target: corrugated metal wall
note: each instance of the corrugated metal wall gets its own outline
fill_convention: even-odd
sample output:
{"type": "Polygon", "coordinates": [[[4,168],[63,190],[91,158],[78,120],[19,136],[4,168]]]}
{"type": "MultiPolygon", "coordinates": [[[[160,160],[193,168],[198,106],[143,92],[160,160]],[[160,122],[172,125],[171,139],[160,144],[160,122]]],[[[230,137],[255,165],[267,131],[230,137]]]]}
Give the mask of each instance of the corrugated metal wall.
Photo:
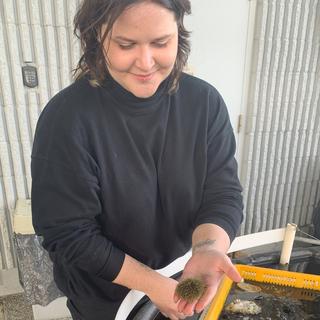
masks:
{"type": "Polygon", "coordinates": [[[75,66],[80,54],[79,44],[73,35],[72,20],[80,0],[0,0],[0,155],[0,243],[1,255],[0,268],[12,268],[15,264],[15,259],[12,247],[12,216],[17,198],[30,198],[31,175],[30,170],[30,159],[31,149],[35,127],[40,112],[50,98],[61,89],[69,84],[71,80],[71,70],[75,66]],[[23,85],[22,73],[21,68],[26,65],[36,66],[38,74],[39,84],[37,88],[29,88],[23,85]]]}
{"type": "MultiPolygon", "coordinates": [[[[320,0],[250,0],[257,1],[256,23],[252,67],[252,72],[245,141],[244,157],[242,161],[242,177],[247,216],[241,231],[247,233],[284,226],[287,221],[295,222],[301,225],[309,223],[315,199],[319,199],[320,151],[319,139],[320,135],[320,109],[319,104],[320,82],[319,58],[320,8],[320,0]]],[[[80,0],[0,0],[0,180],[0,268],[9,268],[14,266],[15,262],[11,238],[11,222],[16,199],[30,197],[30,154],[36,122],[41,109],[56,92],[71,82],[70,71],[75,65],[79,57],[80,49],[72,34],[72,19],[80,0]],[[23,86],[21,67],[26,65],[36,66],[40,85],[34,89],[23,86]]]]}
{"type": "Polygon", "coordinates": [[[319,100],[320,88],[320,0],[258,0],[257,6],[251,80],[247,117],[242,167],[242,177],[246,208],[246,219],[241,232],[248,233],[282,227],[288,222],[293,222],[301,226],[310,223],[314,206],[320,197],[319,183],[320,177],[320,104],[319,100]]]}

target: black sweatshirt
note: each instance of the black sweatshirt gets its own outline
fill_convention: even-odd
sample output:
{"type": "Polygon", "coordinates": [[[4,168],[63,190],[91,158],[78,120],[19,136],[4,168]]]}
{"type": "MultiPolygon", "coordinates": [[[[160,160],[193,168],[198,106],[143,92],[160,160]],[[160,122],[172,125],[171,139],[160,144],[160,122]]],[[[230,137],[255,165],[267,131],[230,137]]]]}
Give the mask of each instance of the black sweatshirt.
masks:
{"type": "Polygon", "coordinates": [[[43,245],[54,262],[54,276],[59,287],[69,297],[93,297],[104,299],[121,299],[127,290],[111,283],[120,270],[126,253],[154,269],[162,268],[190,249],[192,232],[199,224],[212,223],[221,226],[233,240],[242,219],[242,205],[241,188],[237,175],[237,165],[234,158],[235,142],[226,107],[220,95],[210,84],[183,73],[177,92],[170,95],[166,93],[167,80],[163,82],[155,94],[149,98],[137,98],[111,79],[106,80],[102,87],[94,87],[84,78],[75,82],[51,99],[39,118],[32,153],[32,206],[33,222],[36,233],[44,237],[43,245]]]}

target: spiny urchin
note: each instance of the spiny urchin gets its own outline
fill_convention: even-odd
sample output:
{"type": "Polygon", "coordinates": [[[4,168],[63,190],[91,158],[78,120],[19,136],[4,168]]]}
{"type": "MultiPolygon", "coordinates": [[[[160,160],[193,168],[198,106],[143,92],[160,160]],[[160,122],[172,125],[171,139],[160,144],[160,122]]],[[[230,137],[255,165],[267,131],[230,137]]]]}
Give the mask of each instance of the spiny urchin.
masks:
{"type": "Polygon", "coordinates": [[[206,288],[205,284],[201,279],[197,278],[187,278],[179,283],[176,288],[176,294],[181,298],[189,303],[191,303],[200,298],[203,294],[206,288]]]}

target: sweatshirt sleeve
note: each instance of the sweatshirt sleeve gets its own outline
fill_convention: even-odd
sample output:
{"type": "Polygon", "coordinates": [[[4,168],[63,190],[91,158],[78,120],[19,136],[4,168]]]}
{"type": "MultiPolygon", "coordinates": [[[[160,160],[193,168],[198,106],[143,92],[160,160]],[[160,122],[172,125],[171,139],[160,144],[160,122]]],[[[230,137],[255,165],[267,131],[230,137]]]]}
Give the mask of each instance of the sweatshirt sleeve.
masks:
{"type": "Polygon", "coordinates": [[[71,265],[106,280],[111,281],[117,276],[123,263],[125,254],[103,235],[101,228],[98,222],[102,209],[99,197],[100,190],[99,183],[99,168],[85,146],[85,133],[80,129],[79,120],[61,112],[64,102],[48,104],[38,122],[33,148],[31,165],[32,175],[32,211],[33,223],[36,233],[44,237],[43,246],[51,255],[67,264],[71,265]]]}
{"type": "Polygon", "coordinates": [[[209,112],[207,130],[207,174],[204,189],[202,203],[197,215],[195,223],[195,227],[204,223],[210,223],[218,225],[224,229],[228,234],[231,242],[235,237],[238,229],[243,218],[242,188],[238,178],[237,167],[237,163],[234,156],[236,147],[235,139],[226,106],[222,98],[214,89],[209,97],[209,112]]]}

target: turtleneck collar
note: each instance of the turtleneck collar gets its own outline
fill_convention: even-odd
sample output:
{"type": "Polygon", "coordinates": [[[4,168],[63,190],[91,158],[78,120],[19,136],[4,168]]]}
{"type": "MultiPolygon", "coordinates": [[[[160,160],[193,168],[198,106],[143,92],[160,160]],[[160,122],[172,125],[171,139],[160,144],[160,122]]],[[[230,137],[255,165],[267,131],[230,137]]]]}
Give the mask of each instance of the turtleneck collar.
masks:
{"type": "Polygon", "coordinates": [[[141,98],[137,97],[123,87],[117,82],[109,75],[103,83],[102,88],[106,90],[110,95],[115,102],[120,106],[134,113],[147,112],[154,110],[159,104],[159,103],[166,94],[169,81],[169,77],[166,78],[160,85],[155,93],[151,97],[145,98],[141,98]]]}

